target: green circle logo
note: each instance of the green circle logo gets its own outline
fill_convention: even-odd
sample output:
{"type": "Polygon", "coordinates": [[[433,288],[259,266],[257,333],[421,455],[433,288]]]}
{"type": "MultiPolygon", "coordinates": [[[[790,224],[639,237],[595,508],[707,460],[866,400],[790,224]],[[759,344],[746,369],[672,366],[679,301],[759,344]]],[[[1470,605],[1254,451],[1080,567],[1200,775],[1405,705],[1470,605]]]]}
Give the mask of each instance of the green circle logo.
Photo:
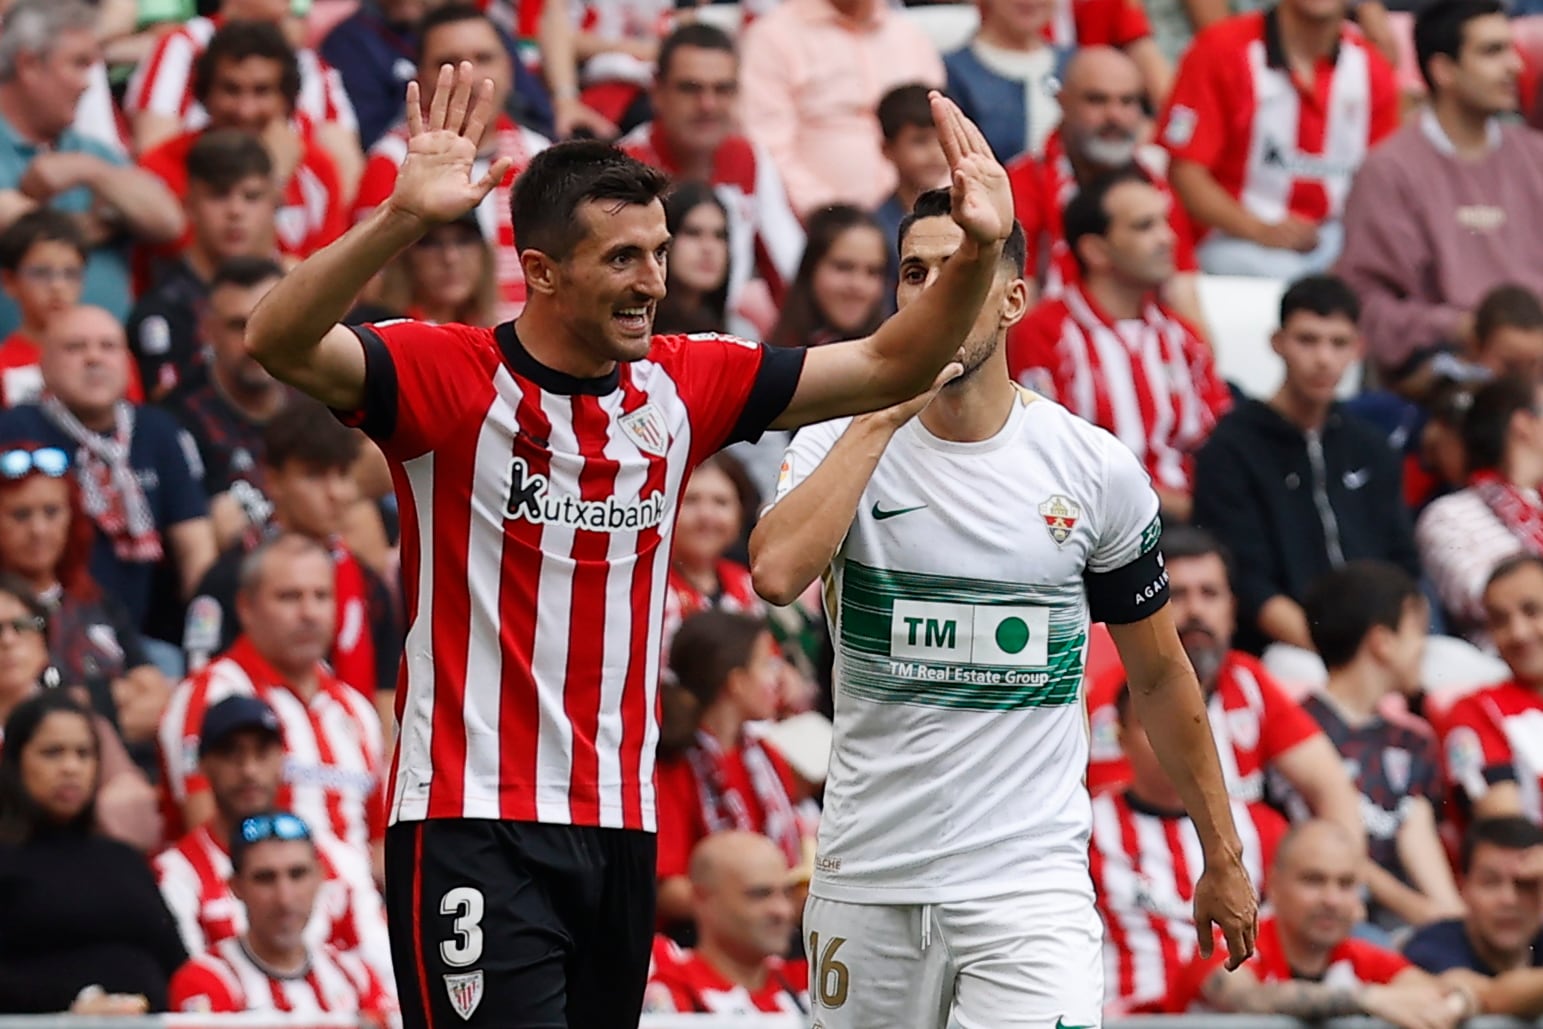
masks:
{"type": "Polygon", "coordinates": [[[1017,654],[1025,648],[1029,641],[1030,633],[1029,628],[1022,618],[1012,616],[1001,621],[995,632],[995,640],[1000,650],[1009,654],[1017,654]]]}

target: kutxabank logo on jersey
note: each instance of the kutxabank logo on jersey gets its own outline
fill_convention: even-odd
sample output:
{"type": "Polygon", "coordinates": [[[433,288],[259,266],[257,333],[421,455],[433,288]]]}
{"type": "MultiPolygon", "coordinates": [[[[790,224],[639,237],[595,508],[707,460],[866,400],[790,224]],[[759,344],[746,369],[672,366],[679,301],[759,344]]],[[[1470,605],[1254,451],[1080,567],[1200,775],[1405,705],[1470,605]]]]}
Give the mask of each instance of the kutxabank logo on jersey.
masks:
{"type": "Polygon", "coordinates": [[[662,490],[631,501],[620,501],[612,495],[598,500],[584,500],[576,496],[554,494],[548,476],[532,472],[524,458],[516,457],[511,461],[510,486],[505,512],[507,519],[526,519],[532,522],[600,532],[632,531],[657,527],[665,520],[665,499],[662,490]]]}
{"type": "Polygon", "coordinates": [[[1073,704],[1079,697],[1086,629],[1080,584],[1061,586],[1015,584],[872,568],[850,560],[844,565],[841,600],[840,662],[842,690],[871,701],[988,710],[1004,710],[1073,704]]]}

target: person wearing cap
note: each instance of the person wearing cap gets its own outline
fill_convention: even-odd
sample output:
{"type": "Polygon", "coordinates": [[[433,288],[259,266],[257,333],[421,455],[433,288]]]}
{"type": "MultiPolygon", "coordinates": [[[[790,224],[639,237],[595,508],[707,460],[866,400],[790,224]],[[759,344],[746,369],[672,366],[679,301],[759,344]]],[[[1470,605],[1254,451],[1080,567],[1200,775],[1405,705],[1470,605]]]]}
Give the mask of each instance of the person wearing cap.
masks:
{"type": "Polygon", "coordinates": [[[217,943],[182,966],[172,978],[169,989],[171,1011],[206,1013],[282,1011],[296,1015],[359,1014],[372,1025],[384,1025],[397,1011],[397,1004],[377,973],[356,955],[307,941],[307,933],[323,882],[321,854],[305,821],[288,811],[265,811],[240,820],[230,835],[231,892],[247,909],[247,930],[217,943]]]}
{"type": "MultiPolygon", "coordinates": [[[[231,887],[231,833],[248,817],[276,808],[282,791],[284,740],[280,718],[270,705],[252,696],[232,695],[210,707],[204,716],[198,747],[200,772],[208,782],[215,805],[214,816],[152,861],[159,887],[189,953],[198,955],[213,945],[247,931],[247,913],[231,887]]],[[[386,985],[393,982],[384,910],[367,861],[347,847],[325,836],[314,839],[322,878],[312,916],[305,926],[305,939],[312,945],[326,943],[339,951],[355,952],[386,985]]]]}

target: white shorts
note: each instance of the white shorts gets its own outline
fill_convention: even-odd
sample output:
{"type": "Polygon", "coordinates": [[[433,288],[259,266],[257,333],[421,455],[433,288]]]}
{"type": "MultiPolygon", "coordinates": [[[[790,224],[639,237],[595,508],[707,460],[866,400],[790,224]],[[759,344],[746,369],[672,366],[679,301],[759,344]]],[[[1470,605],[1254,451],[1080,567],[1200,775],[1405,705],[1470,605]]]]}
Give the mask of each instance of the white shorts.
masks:
{"type": "Polygon", "coordinates": [[[985,899],[930,905],[855,904],[809,897],[803,927],[815,1029],[1100,1029],[1103,994],[1102,928],[1089,884],[985,899]]]}

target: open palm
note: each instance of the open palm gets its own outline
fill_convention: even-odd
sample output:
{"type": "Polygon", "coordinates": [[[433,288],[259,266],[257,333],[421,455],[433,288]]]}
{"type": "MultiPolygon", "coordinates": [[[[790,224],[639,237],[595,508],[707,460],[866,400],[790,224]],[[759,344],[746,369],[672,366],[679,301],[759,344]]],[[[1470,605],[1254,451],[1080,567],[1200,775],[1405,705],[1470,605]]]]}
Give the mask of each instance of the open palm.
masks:
{"type": "Polygon", "coordinates": [[[509,172],[512,162],[505,157],[493,162],[484,175],[475,178],[475,165],[483,132],[493,116],[493,83],[485,78],[474,90],[472,64],[464,62],[457,68],[447,64],[441,67],[426,120],[417,82],[407,86],[406,115],[409,137],[407,153],[399,169],[391,200],[394,207],[431,224],[452,221],[476,207],[509,172]]]}
{"type": "Polygon", "coordinates": [[[955,103],[935,90],[930,96],[934,122],[950,168],[951,177],[952,217],[976,244],[986,245],[1005,240],[1011,233],[1014,217],[1012,193],[1007,174],[977,126],[967,118],[955,103]]]}

